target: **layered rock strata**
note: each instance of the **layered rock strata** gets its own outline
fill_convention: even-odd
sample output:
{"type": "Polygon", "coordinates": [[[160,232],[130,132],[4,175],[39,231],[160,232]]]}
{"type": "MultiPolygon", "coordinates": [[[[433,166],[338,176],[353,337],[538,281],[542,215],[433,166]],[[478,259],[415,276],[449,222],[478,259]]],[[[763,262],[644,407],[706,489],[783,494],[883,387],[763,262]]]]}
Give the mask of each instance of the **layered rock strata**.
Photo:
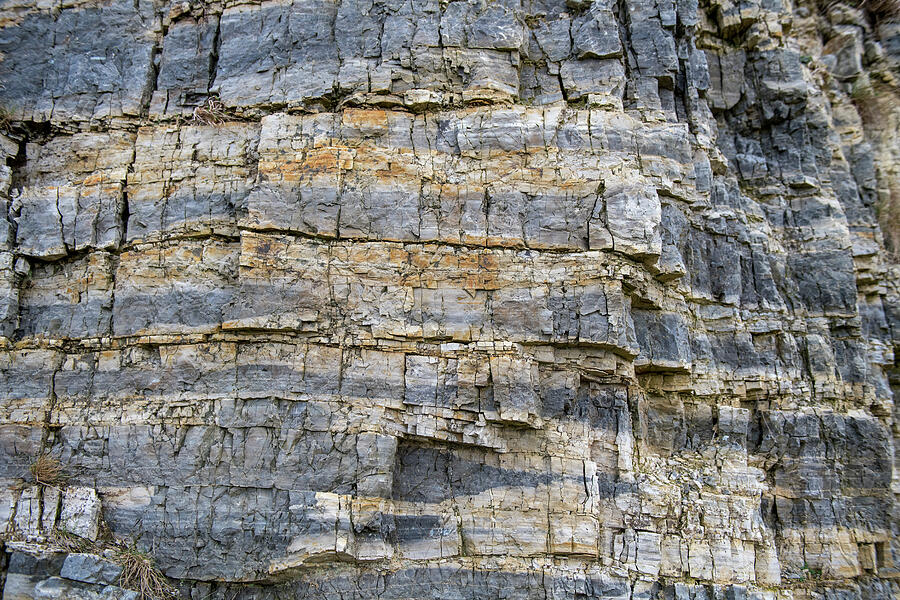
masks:
{"type": "Polygon", "coordinates": [[[0,6],[0,100],[5,120],[0,171],[0,529],[5,545],[3,598],[135,598],[105,542],[125,539],[149,554],[184,598],[488,599],[884,599],[900,597],[900,428],[893,393],[900,384],[900,270],[891,215],[900,213],[900,22],[881,5],[792,3],[788,0],[594,0],[360,2],[320,0],[197,3],[136,0],[45,2],[14,0],[0,6]],[[65,477],[40,485],[28,471],[39,455],[59,461],[65,477]]]}

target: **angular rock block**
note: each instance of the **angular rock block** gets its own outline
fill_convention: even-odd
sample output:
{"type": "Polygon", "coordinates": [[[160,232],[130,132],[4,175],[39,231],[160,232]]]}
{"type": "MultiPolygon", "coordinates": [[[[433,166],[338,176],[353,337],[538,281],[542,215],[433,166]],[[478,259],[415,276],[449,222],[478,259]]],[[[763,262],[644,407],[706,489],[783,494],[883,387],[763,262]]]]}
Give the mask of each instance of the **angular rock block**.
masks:
{"type": "Polygon", "coordinates": [[[118,0],[100,5],[77,6],[55,13],[51,7],[36,3],[26,7],[23,15],[5,21],[0,36],[0,52],[5,57],[0,63],[0,100],[14,118],[29,121],[49,121],[60,124],[140,115],[152,89],[154,47],[161,27],[152,2],[118,0]]]}
{"type": "Polygon", "coordinates": [[[123,235],[123,217],[125,208],[124,185],[126,174],[134,156],[134,136],[126,132],[113,132],[105,134],[86,133],[54,138],[46,144],[28,144],[26,151],[26,161],[22,193],[14,199],[17,226],[16,249],[22,254],[48,260],[86,249],[112,249],[118,247],[123,235]]]}

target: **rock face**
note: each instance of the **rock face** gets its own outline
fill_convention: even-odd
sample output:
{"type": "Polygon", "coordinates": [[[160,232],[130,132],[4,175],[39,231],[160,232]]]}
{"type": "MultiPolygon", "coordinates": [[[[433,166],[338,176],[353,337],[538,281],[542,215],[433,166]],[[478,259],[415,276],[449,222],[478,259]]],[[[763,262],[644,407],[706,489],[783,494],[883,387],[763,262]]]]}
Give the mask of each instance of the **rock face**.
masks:
{"type": "Polygon", "coordinates": [[[3,598],[138,598],[122,586],[114,559],[60,544],[60,532],[98,545],[113,537],[138,543],[187,598],[762,600],[858,600],[900,598],[900,412],[892,394],[900,388],[900,268],[896,264],[900,200],[900,18],[845,4],[781,0],[545,0],[174,2],[135,0],[15,1],[0,6],[0,102],[7,120],[0,144],[0,531],[5,541],[3,598]],[[58,485],[35,485],[28,466],[41,454],[59,460],[67,478],[58,485]]]}

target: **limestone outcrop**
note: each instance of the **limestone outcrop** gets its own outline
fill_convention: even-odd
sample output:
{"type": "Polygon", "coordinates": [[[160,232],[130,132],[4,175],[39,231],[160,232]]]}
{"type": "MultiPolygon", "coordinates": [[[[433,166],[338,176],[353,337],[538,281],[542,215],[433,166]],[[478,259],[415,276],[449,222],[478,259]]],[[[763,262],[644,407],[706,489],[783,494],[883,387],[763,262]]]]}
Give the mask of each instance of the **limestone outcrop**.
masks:
{"type": "Polygon", "coordinates": [[[121,547],[151,558],[182,599],[217,599],[863,600],[900,598],[900,410],[894,398],[900,379],[900,13],[888,1],[813,3],[800,0],[509,0],[43,1],[13,0],[0,5],[0,522],[4,600],[140,598],[122,574],[121,547]],[[60,471],[42,477],[36,459],[60,471]]]}

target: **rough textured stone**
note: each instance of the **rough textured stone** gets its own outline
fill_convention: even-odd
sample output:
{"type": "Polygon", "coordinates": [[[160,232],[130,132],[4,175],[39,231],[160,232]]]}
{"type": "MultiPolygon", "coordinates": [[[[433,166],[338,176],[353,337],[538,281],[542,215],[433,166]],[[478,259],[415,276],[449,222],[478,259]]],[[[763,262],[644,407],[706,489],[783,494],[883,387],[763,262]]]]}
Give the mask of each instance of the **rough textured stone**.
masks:
{"type": "Polygon", "coordinates": [[[0,35],[0,51],[5,57],[0,66],[0,78],[3,82],[0,100],[16,119],[61,123],[139,115],[149,94],[153,75],[153,55],[159,24],[152,2],[119,0],[111,3],[75,3],[71,10],[54,12],[50,4],[17,2],[3,7],[5,24],[0,35]]]}
{"type": "Polygon", "coordinates": [[[185,128],[157,127],[141,129],[134,143],[133,173],[129,175],[126,188],[128,199],[127,241],[150,240],[179,235],[192,236],[203,234],[234,235],[236,222],[246,209],[246,199],[256,171],[255,150],[258,143],[257,126],[230,123],[219,127],[189,127],[185,128]]]}
{"type": "Polygon", "coordinates": [[[900,35],[873,7],[750,0],[507,0],[134,2],[83,0],[59,3],[18,0],[0,6],[0,527],[4,598],[138,598],[118,586],[113,537],[148,552],[185,598],[214,600],[306,598],[376,599],[877,600],[900,597],[898,417],[900,307],[899,237],[886,220],[900,190],[900,35]],[[58,459],[67,477],[57,486],[35,484],[28,468],[40,454],[58,459]]]}
{"type": "Polygon", "coordinates": [[[101,505],[99,497],[93,488],[81,487],[70,487],[65,490],[62,501],[59,519],[62,527],[66,531],[79,537],[91,540],[96,540],[99,534],[99,530],[101,511],[101,505]]]}
{"type": "Polygon", "coordinates": [[[99,584],[113,584],[122,572],[122,567],[97,555],[85,553],[73,553],[67,555],[60,571],[60,576],[67,579],[88,583],[99,584]]]}
{"type": "Polygon", "coordinates": [[[17,213],[16,247],[21,254],[46,259],[64,257],[67,253],[89,248],[108,249],[117,247],[122,236],[121,217],[124,210],[123,183],[128,169],[134,158],[134,135],[123,132],[113,132],[108,134],[88,133],[57,137],[45,144],[28,144],[26,148],[26,164],[22,191],[14,201],[13,211],[17,213]]]}

